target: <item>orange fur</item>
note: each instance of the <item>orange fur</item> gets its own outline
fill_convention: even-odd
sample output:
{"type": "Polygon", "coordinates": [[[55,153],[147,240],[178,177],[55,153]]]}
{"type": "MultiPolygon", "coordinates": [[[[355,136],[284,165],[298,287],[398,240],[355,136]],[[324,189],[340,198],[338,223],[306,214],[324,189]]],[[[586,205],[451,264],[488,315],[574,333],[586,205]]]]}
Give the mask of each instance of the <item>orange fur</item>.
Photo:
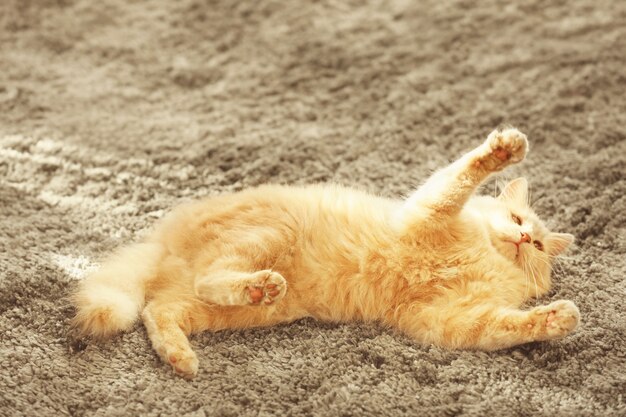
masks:
{"type": "Polygon", "coordinates": [[[299,187],[267,186],[179,206],[162,220],[145,242],[123,248],[81,284],[74,297],[78,312],[74,323],[85,335],[104,336],[129,328],[140,312],[156,352],[181,375],[193,378],[199,366],[186,335],[199,331],[272,325],[305,317],[336,321],[360,320],[377,321],[399,328],[420,342],[455,348],[499,349],[526,342],[564,337],[578,325],[578,311],[573,303],[563,300],[527,311],[518,309],[527,299],[545,294],[550,288],[551,259],[566,249],[573,239],[572,235],[550,233],[528,206],[526,180],[520,179],[510,182],[498,198],[473,196],[475,189],[492,173],[523,159],[527,150],[526,137],[514,129],[493,132],[482,145],[435,174],[406,201],[389,200],[335,185],[299,187]],[[515,244],[525,232],[533,241],[515,244]],[[519,226],[513,214],[524,220],[519,226]]]}

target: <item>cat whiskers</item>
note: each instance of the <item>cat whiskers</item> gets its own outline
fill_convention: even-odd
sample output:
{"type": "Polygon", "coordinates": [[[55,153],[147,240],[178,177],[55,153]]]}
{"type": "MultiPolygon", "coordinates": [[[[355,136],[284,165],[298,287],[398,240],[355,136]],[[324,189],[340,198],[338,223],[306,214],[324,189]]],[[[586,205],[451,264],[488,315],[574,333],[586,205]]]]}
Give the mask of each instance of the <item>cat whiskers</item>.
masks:
{"type": "Polygon", "coordinates": [[[535,288],[535,304],[537,304],[537,300],[539,296],[538,286],[537,281],[539,275],[538,271],[535,270],[535,267],[531,265],[532,270],[533,268],[533,272],[532,276],[535,288]]]}
{"type": "Polygon", "coordinates": [[[528,276],[528,268],[527,263],[525,258],[524,261],[522,264],[522,269],[523,269],[526,282],[525,300],[529,298],[530,286],[530,280],[528,276]]]}
{"type": "MultiPolygon", "coordinates": [[[[525,291],[524,300],[528,299],[529,297],[530,285],[530,281],[527,275],[526,271],[527,269],[525,264],[523,262],[522,265],[522,269],[524,273],[525,281],[525,291]]],[[[519,257],[519,251],[517,255],[516,254],[516,259],[520,258],[519,257]]],[[[525,257],[524,260],[525,261],[526,261],[525,257]]]]}
{"type": "Polygon", "coordinates": [[[524,263],[523,263],[525,271],[529,272],[534,284],[535,290],[535,303],[537,302],[537,298],[539,293],[538,288],[537,279],[536,281],[535,274],[537,273],[531,262],[530,262],[528,258],[524,258],[524,263]]]}
{"type": "Polygon", "coordinates": [[[549,261],[544,259],[540,257],[536,257],[536,259],[546,265],[550,270],[554,270],[557,265],[549,262],[549,261]]]}
{"type": "Polygon", "coordinates": [[[550,267],[552,267],[552,264],[546,260],[539,257],[536,258],[536,259],[541,262],[550,267]]]}

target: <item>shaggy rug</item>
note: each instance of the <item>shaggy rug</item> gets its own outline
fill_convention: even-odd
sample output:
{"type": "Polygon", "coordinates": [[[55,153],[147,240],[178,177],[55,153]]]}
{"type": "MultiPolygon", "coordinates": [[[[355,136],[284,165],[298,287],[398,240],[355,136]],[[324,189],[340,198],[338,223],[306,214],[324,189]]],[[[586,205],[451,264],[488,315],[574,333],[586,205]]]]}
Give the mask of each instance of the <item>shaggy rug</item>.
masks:
{"type": "MultiPolygon", "coordinates": [[[[368,1],[250,1],[2,0],[0,12],[0,416],[106,415],[255,416],[502,415],[599,416],[626,415],[626,72],[626,2],[606,0],[496,2],[472,0],[368,1]],[[531,344],[495,353],[452,351],[417,345],[404,336],[372,324],[325,324],[307,320],[273,328],[200,334],[191,338],[200,359],[200,374],[191,382],[178,378],[154,354],[142,325],[105,343],[74,342],[67,333],[73,311],[66,298],[73,285],[111,249],[141,236],[167,209],[182,201],[270,182],[292,184],[334,181],[395,198],[405,194],[434,170],[478,144],[500,123],[511,123],[527,133],[532,147],[527,161],[503,174],[506,179],[525,174],[531,182],[533,206],[555,230],[575,233],[578,243],[557,267],[555,289],[537,303],[571,298],[583,314],[580,330],[560,342],[531,344]]],[[[493,180],[484,191],[493,192],[493,180]]]]}

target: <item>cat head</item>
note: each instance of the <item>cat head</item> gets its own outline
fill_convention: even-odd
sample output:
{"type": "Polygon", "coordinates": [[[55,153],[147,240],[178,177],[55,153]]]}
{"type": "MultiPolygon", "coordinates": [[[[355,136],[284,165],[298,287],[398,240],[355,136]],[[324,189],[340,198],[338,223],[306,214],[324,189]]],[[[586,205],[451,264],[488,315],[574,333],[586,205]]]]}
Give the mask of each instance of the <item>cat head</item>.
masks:
{"type": "Polygon", "coordinates": [[[549,288],[551,282],[550,277],[554,258],[566,251],[574,240],[574,236],[566,233],[555,233],[550,231],[539,218],[529,205],[528,196],[528,184],[525,178],[518,178],[508,183],[497,198],[487,198],[484,202],[483,212],[492,245],[504,256],[509,259],[524,271],[530,283],[536,282],[541,293],[546,292],[549,288]]]}

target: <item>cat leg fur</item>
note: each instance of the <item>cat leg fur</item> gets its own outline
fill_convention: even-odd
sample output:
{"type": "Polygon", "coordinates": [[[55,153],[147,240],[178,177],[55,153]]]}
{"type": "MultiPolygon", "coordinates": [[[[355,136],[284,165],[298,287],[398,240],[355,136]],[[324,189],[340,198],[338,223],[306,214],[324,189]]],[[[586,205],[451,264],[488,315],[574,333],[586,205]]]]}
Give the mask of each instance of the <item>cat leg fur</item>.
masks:
{"type": "Polygon", "coordinates": [[[155,350],[165,363],[170,364],[175,372],[182,377],[189,378],[195,377],[198,371],[198,359],[191,347],[187,336],[192,332],[189,315],[185,312],[185,302],[178,302],[160,303],[154,300],[147,304],[142,313],[142,318],[149,337],[155,350]]]}
{"type": "Polygon", "coordinates": [[[501,170],[510,164],[517,163],[524,159],[528,149],[528,142],[526,136],[513,127],[502,130],[495,130],[491,132],[483,144],[466,154],[455,162],[433,174],[421,187],[406,200],[401,210],[401,216],[404,223],[410,226],[416,223],[421,225],[442,226],[452,216],[458,214],[480,184],[491,174],[501,170]]]}
{"type": "Polygon", "coordinates": [[[226,306],[210,304],[194,297],[190,293],[178,299],[170,293],[158,299],[153,299],[147,304],[142,313],[142,318],[149,337],[155,350],[164,362],[172,366],[175,373],[185,378],[191,379],[197,375],[198,369],[198,360],[188,340],[188,335],[208,331],[218,331],[226,329],[237,329],[272,326],[279,323],[288,322],[304,317],[304,314],[291,313],[285,302],[275,304],[270,307],[262,308],[248,305],[244,306],[226,306]]]}
{"type": "Polygon", "coordinates": [[[287,282],[279,273],[269,270],[263,270],[250,273],[224,269],[213,269],[195,280],[195,294],[201,299],[210,303],[227,306],[248,305],[267,306],[279,301],[285,296],[287,289],[287,282]]]}
{"type": "Polygon", "coordinates": [[[248,305],[267,306],[279,301],[284,297],[287,291],[287,281],[277,272],[268,269],[252,272],[241,272],[249,268],[249,261],[236,257],[228,257],[214,262],[205,274],[196,277],[194,284],[194,291],[197,297],[210,303],[227,306],[244,306],[248,305]]]}
{"type": "Polygon", "coordinates": [[[564,338],[578,327],[580,316],[578,309],[574,303],[568,300],[558,300],[548,305],[536,307],[528,311],[485,303],[476,305],[431,305],[420,314],[401,318],[399,327],[413,337],[424,343],[431,343],[451,349],[463,349],[498,350],[536,341],[544,341],[564,338]]]}

